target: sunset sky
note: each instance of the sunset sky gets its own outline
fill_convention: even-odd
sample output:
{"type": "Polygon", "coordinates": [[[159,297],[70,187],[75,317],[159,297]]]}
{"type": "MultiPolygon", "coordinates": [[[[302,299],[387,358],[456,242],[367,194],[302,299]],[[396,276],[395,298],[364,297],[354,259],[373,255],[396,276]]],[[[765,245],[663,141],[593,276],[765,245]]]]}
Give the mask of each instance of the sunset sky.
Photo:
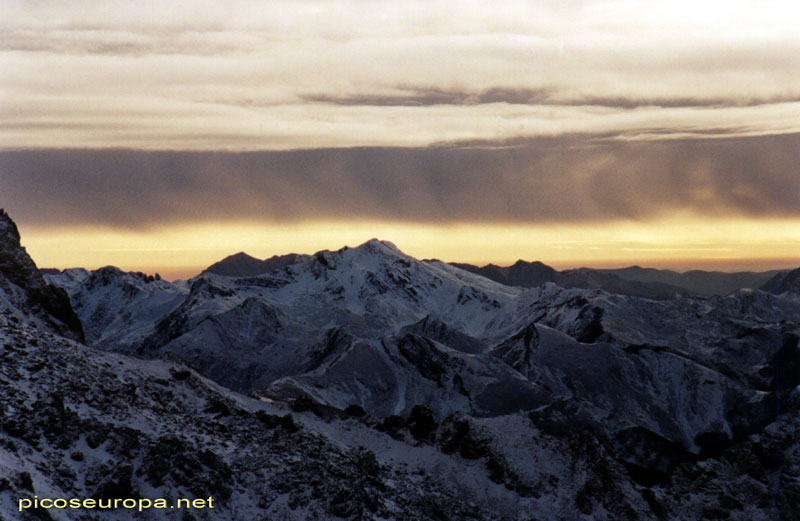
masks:
{"type": "Polygon", "coordinates": [[[354,245],[373,237],[389,240],[411,255],[463,262],[509,264],[519,258],[542,261],[557,267],[645,265],[681,268],[762,269],[800,265],[800,5],[795,1],[613,1],[569,0],[529,2],[225,1],[0,1],[0,203],[19,224],[25,246],[40,266],[94,268],[108,264],[175,277],[189,276],[222,257],[243,250],[257,257],[354,245]]]}

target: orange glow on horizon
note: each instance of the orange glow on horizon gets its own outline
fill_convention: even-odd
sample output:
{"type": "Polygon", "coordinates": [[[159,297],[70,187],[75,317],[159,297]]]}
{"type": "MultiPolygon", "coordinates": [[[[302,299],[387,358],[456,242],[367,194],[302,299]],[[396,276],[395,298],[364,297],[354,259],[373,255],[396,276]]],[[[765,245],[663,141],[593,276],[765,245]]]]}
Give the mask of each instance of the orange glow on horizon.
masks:
{"type": "Polygon", "coordinates": [[[20,226],[24,244],[39,267],[82,267],[93,269],[106,265],[114,265],[126,270],[157,272],[169,279],[191,277],[218,260],[241,250],[259,259],[287,253],[313,253],[319,250],[355,246],[375,237],[393,242],[404,252],[419,259],[436,258],[451,262],[508,265],[519,259],[540,261],[559,269],[578,267],[608,268],[635,265],[673,269],[760,270],[793,267],[800,264],[800,228],[795,220],[701,219],[678,215],[670,219],[653,222],[629,222],[568,224],[428,224],[377,222],[342,222],[182,224],[143,231],[80,227],[72,228],[43,228],[20,226]]]}

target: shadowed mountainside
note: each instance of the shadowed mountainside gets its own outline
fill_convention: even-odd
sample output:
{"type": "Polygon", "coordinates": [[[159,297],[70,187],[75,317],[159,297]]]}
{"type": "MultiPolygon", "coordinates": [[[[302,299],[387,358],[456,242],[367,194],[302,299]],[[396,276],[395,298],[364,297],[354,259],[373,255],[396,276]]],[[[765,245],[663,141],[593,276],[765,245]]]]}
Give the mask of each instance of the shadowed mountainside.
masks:
{"type": "Polygon", "coordinates": [[[502,267],[491,264],[481,267],[460,263],[453,263],[453,265],[504,284],[525,287],[535,287],[549,281],[567,288],[601,289],[610,293],[647,298],[664,299],[690,295],[704,296],[725,295],[740,289],[759,289],[766,281],[780,272],[779,271],[726,273],[694,270],[683,273],[635,266],[618,269],[602,269],[582,268],[558,271],[540,262],[528,262],[521,260],[510,266],[502,267]]]}

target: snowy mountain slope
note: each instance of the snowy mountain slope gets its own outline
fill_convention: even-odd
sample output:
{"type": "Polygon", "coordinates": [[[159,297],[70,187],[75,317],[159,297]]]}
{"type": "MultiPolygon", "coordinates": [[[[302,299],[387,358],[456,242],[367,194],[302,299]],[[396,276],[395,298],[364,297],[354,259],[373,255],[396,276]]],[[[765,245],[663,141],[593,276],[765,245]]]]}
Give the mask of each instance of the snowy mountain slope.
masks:
{"type": "Polygon", "coordinates": [[[59,287],[65,290],[71,295],[75,291],[76,287],[82,283],[91,273],[89,270],[82,268],[71,268],[63,270],[53,269],[40,269],[41,274],[46,281],[59,287]]]}
{"type": "Polygon", "coordinates": [[[774,389],[772,375],[767,369],[778,347],[785,344],[787,352],[794,353],[800,334],[800,305],[793,300],[758,291],[741,290],[725,297],[679,299],[668,301],[650,301],[596,292],[542,288],[542,299],[530,306],[529,310],[534,320],[565,332],[578,339],[591,342],[600,340],[615,343],[634,353],[646,351],[667,352],[713,369],[732,378],[741,384],[760,390],[774,389]]]}
{"type": "Polygon", "coordinates": [[[124,272],[111,265],[91,272],[80,269],[66,270],[60,273],[45,275],[46,280],[66,290],[69,294],[72,305],[82,322],[88,344],[99,349],[125,351],[131,346],[138,346],[145,337],[153,332],[154,323],[168,314],[184,300],[187,290],[179,284],[174,284],[142,273],[124,272]]]}
{"type": "MultiPolygon", "coordinates": [[[[177,498],[215,497],[218,509],[191,512],[196,519],[470,519],[526,520],[532,518],[578,519],[585,515],[598,520],[679,518],[696,519],[727,515],[732,519],[774,519],[770,485],[779,475],[758,463],[774,445],[778,432],[767,432],[719,458],[696,462],[688,455],[677,454],[663,464],[670,477],[633,474],[613,443],[589,430],[552,433],[519,414],[478,420],[460,414],[426,424],[413,416],[399,419],[395,427],[371,418],[322,420],[310,412],[291,412],[278,404],[263,404],[223,390],[186,368],[158,361],[141,361],[85,348],[38,329],[3,325],[4,354],[0,384],[5,397],[2,413],[0,460],[5,490],[0,492],[0,515],[7,519],[30,519],[17,514],[18,497],[105,497],[113,495],[177,498]],[[50,364],[60,370],[44,373],[35,367],[50,364]]],[[[780,427],[786,465],[792,464],[799,423],[785,424],[780,427]]],[[[50,512],[53,519],[95,519],[87,512],[50,512]]],[[[136,519],[181,519],[158,511],[147,511],[136,519]]],[[[104,513],[103,519],[133,519],[129,511],[104,513]]],[[[796,478],[781,476],[787,492],[796,478]]],[[[791,499],[783,495],[784,505],[791,507],[791,499]]]]}
{"type": "Polygon", "coordinates": [[[490,335],[500,326],[490,312],[501,309],[511,313],[521,290],[498,284],[439,262],[424,263],[402,253],[391,243],[372,240],[356,248],[347,248],[334,252],[327,251],[316,254],[314,260],[288,267],[288,283],[275,291],[276,299],[316,318],[321,307],[338,308],[367,319],[380,329],[394,329],[415,322],[429,315],[447,317],[451,323],[468,334],[474,336],[490,335]]]}
{"type": "MultiPolygon", "coordinates": [[[[709,439],[728,441],[767,424],[774,404],[774,381],[766,376],[774,366],[775,338],[783,343],[784,366],[794,367],[800,359],[798,348],[797,306],[759,292],[743,291],[725,298],[653,301],[582,290],[564,290],[551,285],[492,296],[490,305],[466,312],[458,306],[461,296],[471,291],[486,294],[496,288],[470,288],[476,281],[449,267],[446,275],[458,278],[462,285],[455,300],[453,290],[433,294],[417,286],[403,305],[433,302],[438,328],[412,338],[415,350],[401,350],[410,340],[400,332],[412,325],[413,315],[401,321],[404,310],[389,291],[381,292],[383,313],[396,321],[384,325],[379,342],[363,336],[314,370],[275,382],[263,395],[284,397],[300,390],[321,402],[343,407],[349,400],[377,415],[410,410],[417,402],[431,407],[439,415],[461,408],[475,415],[494,415],[534,409],[543,421],[567,424],[586,424],[612,437],[641,428],[696,454],[706,450],[709,439]],[[523,382],[487,362],[487,354],[495,351],[528,326],[540,332],[537,348],[526,368],[514,362],[526,355],[498,356],[529,381],[523,382]],[[785,323],[771,322],[779,309],[785,323]],[[395,323],[408,321],[399,331],[395,323]]],[[[373,295],[364,291],[363,282],[387,272],[373,267],[387,265],[378,261],[358,284],[361,309],[346,298],[356,293],[351,285],[340,293],[347,307],[362,318],[373,295]]],[[[328,279],[341,286],[342,275],[335,272],[328,279]]],[[[326,299],[324,291],[315,290],[314,300],[326,299]]],[[[425,277],[417,273],[410,280],[423,281],[425,277]]],[[[294,281],[279,290],[285,292],[293,287],[294,281]]]]}
{"type": "MultiPolygon", "coordinates": [[[[430,443],[441,429],[446,446],[407,442],[376,429],[373,420],[340,420],[331,425],[309,417],[296,423],[284,405],[263,403],[229,392],[182,366],[162,361],[144,361],[89,348],[59,335],[61,327],[26,308],[29,289],[10,282],[0,287],[0,429],[0,518],[69,520],[110,519],[355,519],[434,519],[439,511],[461,518],[523,519],[542,509],[528,491],[532,486],[513,483],[522,493],[492,474],[484,463],[470,461],[490,456],[489,440],[482,441],[480,453],[452,452],[465,442],[463,428],[454,434],[435,424],[426,430],[430,443]],[[177,498],[215,498],[217,508],[189,512],[144,510],[19,510],[19,498],[167,498],[173,505],[177,498]]],[[[642,507],[642,497],[628,481],[630,501],[642,507]]],[[[575,504],[560,507],[565,515],[576,512],[575,504]]],[[[3,251],[31,260],[18,248],[3,251]]],[[[564,487],[558,494],[568,496],[574,487],[564,487]]]]}
{"type": "MultiPolygon", "coordinates": [[[[216,497],[220,510],[193,510],[195,519],[632,519],[776,519],[776,498],[786,519],[797,519],[800,506],[800,393],[797,388],[795,307],[792,301],[759,292],[744,292],[730,299],[693,300],[672,304],[548,286],[535,290],[509,289],[451,267],[420,264],[385,244],[368,243],[361,248],[331,252],[268,277],[234,278],[205,275],[195,280],[186,298],[155,327],[144,348],[156,354],[175,340],[190,354],[192,336],[200,360],[208,345],[235,345],[273,336],[272,354],[298,358],[301,369],[265,391],[277,393],[279,383],[292,382],[307,395],[286,403],[262,403],[222,388],[185,366],[158,360],[146,361],[88,348],[60,335],[63,325],[30,307],[29,290],[10,281],[0,287],[0,478],[0,519],[33,519],[34,514],[19,514],[16,499],[32,495],[62,497],[216,497]],[[782,417],[766,415],[762,406],[780,399],[782,417]],[[728,371],[704,356],[729,352],[728,371]],[[356,407],[330,407],[361,400],[378,415],[356,407]],[[299,349],[307,337],[318,341],[299,351],[284,347],[292,340],[299,349]],[[659,343],[631,343],[651,334],[659,343]],[[385,402],[397,415],[384,415],[385,402]],[[776,348],[769,357],[764,343],[776,348]]],[[[92,511],[37,511],[37,519],[94,519],[92,511]]],[[[136,519],[188,519],[183,513],[148,511],[136,519]]],[[[131,511],[103,512],[103,519],[133,519],[131,511]]],[[[246,362],[247,349],[227,355],[246,362]]],[[[21,260],[25,253],[13,248],[4,253],[21,260]]]]}
{"type": "Polygon", "coordinates": [[[415,405],[426,405],[438,419],[458,411],[465,411],[475,416],[493,416],[533,410],[542,421],[586,425],[611,436],[633,427],[644,428],[696,453],[703,449],[696,437],[709,432],[717,432],[729,439],[733,437],[733,428],[728,419],[732,403],[747,402],[766,413],[773,404],[762,394],[744,387],[725,375],[688,359],[653,350],[631,353],[609,343],[582,344],[564,334],[543,326],[530,325],[525,331],[533,331],[537,339],[525,347],[524,333],[512,336],[488,353],[470,355],[425,337],[410,334],[374,342],[352,339],[338,347],[318,368],[300,375],[281,379],[257,395],[283,400],[307,396],[318,402],[342,408],[356,403],[375,415],[408,414],[415,405]]]}
{"type": "Polygon", "coordinates": [[[777,295],[794,296],[796,299],[800,294],[800,268],[785,272],[780,272],[763,284],[760,289],[777,295]]]}
{"type": "MultiPolygon", "coordinates": [[[[434,496],[436,508],[462,518],[468,512],[479,519],[521,519],[538,510],[534,501],[494,482],[485,466],[429,446],[418,448],[351,419],[330,424],[294,419],[286,406],[261,403],[222,389],[187,368],[163,361],[143,361],[87,348],[55,334],[42,326],[8,320],[16,314],[5,294],[0,294],[0,338],[2,342],[0,390],[5,398],[0,406],[0,518],[11,520],[45,519],[60,520],[97,520],[98,510],[41,510],[19,512],[19,498],[166,498],[173,506],[177,498],[215,498],[217,508],[187,512],[102,510],[102,519],[340,519],[435,519],[427,505],[434,496]],[[500,516],[494,509],[496,504],[507,504],[500,516]],[[469,505],[459,504],[464,495],[473,498],[469,505]],[[457,476],[454,481],[439,481],[443,476],[457,476]]],[[[641,503],[634,488],[629,494],[641,503]]],[[[565,512],[576,511],[575,505],[568,505],[565,512]]]]}
{"type": "MultiPolygon", "coordinates": [[[[530,325],[523,334],[538,336],[527,348],[520,345],[526,340],[517,335],[494,350],[500,356],[513,360],[513,365],[531,381],[551,391],[551,400],[536,407],[535,415],[543,421],[568,425],[583,424],[613,436],[630,428],[643,428],[670,440],[694,452],[700,451],[695,438],[705,432],[721,431],[728,436],[732,436],[728,420],[729,404],[742,400],[762,403],[763,397],[719,373],[702,365],[668,353],[652,350],[631,353],[616,345],[603,342],[588,345],[579,343],[570,337],[547,327],[530,325]]],[[[771,404],[763,403],[764,410],[771,404]]]]}
{"type": "Polygon", "coordinates": [[[195,278],[185,301],[156,325],[155,332],[144,340],[134,353],[149,357],[169,353],[187,360],[224,385],[244,391],[265,387],[278,378],[297,375],[316,367],[317,352],[325,348],[327,331],[338,327],[357,337],[372,340],[391,334],[432,314],[458,317],[453,325],[467,335],[497,337],[497,330],[512,327],[511,320],[503,314],[493,315],[490,311],[506,307],[513,316],[519,290],[503,286],[443,264],[422,263],[401,253],[391,244],[371,241],[359,247],[319,253],[310,261],[289,266],[278,272],[255,277],[233,278],[207,273],[195,278]]]}
{"type": "Polygon", "coordinates": [[[423,405],[431,409],[436,418],[442,418],[457,411],[466,411],[477,416],[493,416],[526,410],[547,399],[543,390],[520,375],[499,360],[490,357],[465,354],[421,336],[409,334],[390,340],[374,341],[356,340],[315,370],[276,381],[266,390],[256,393],[276,400],[307,396],[318,402],[341,408],[356,404],[377,416],[408,415],[415,405],[423,405]]]}
{"type": "MultiPolygon", "coordinates": [[[[13,520],[34,519],[17,511],[17,498],[141,496],[150,498],[215,497],[217,509],[190,512],[195,519],[488,519],[506,520],[591,518],[600,520],[727,517],[742,520],[774,519],[771,485],[779,476],[767,459],[780,434],[769,430],[719,458],[695,462],[688,456],[677,455],[666,464],[670,478],[633,475],[612,445],[590,430],[550,434],[519,414],[478,420],[459,414],[427,425],[415,418],[400,419],[396,428],[371,418],[320,420],[311,412],[290,412],[283,405],[263,404],[223,390],[186,368],[158,361],[133,360],[117,354],[94,351],[38,329],[15,326],[0,324],[4,346],[0,384],[4,397],[0,435],[0,517],[13,520]],[[39,367],[57,367],[57,371],[35,370],[39,367]]],[[[783,421],[779,427],[785,466],[794,464],[800,423],[783,421]]],[[[96,511],[50,511],[51,520],[95,519],[96,511]]],[[[787,495],[797,478],[782,474],[784,507],[795,505],[787,495]]],[[[182,519],[161,511],[146,511],[135,519],[182,519]]],[[[103,512],[103,519],[133,520],[131,511],[103,512]]]]}
{"type": "MultiPolygon", "coordinates": [[[[439,419],[459,410],[483,417],[533,410],[544,422],[588,424],[612,437],[633,427],[644,429],[697,454],[703,449],[702,437],[713,433],[728,441],[767,422],[775,380],[775,338],[783,344],[784,368],[799,364],[800,304],[754,290],[711,299],[687,298],[657,301],[579,289],[564,289],[549,283],[532,289],[505,286],[439,261],[419,262],[389,243],[373,240],[358,247],[317,253],[310,261],[293,264],[264,276],[230,277],[206,273],[192,280],[188,294],[162,281],[148,281],[107,268],[91,275],[73,289],[77,307],[95,344],[144,357],[177,356],[231,389],[283,400],[304,396],[339,409],[358,404],[374,415],[409,414],[415,405],[426,405],[439,419]]],[[[792,374],[779,375],[786,386],[794,382],[792,374]]]]}

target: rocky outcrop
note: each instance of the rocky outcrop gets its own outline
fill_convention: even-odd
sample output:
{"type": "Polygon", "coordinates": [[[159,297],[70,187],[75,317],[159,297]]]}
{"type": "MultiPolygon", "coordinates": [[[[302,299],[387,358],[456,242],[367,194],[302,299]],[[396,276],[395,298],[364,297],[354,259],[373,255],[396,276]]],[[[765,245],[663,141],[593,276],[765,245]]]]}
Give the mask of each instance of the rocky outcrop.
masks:
{"type": "Polygon", "coordinates": [[[0,209],[0,278],[0,284],[10,284],[17,287],[26,302],[24,309],[47,323],[60,334],[83,342],[83,330],[80,320],[72,308],[68,294],[63,289],[47,284],[30,257],[20,243],[20,235],[16,225],[4,210],[0,209]]]}

